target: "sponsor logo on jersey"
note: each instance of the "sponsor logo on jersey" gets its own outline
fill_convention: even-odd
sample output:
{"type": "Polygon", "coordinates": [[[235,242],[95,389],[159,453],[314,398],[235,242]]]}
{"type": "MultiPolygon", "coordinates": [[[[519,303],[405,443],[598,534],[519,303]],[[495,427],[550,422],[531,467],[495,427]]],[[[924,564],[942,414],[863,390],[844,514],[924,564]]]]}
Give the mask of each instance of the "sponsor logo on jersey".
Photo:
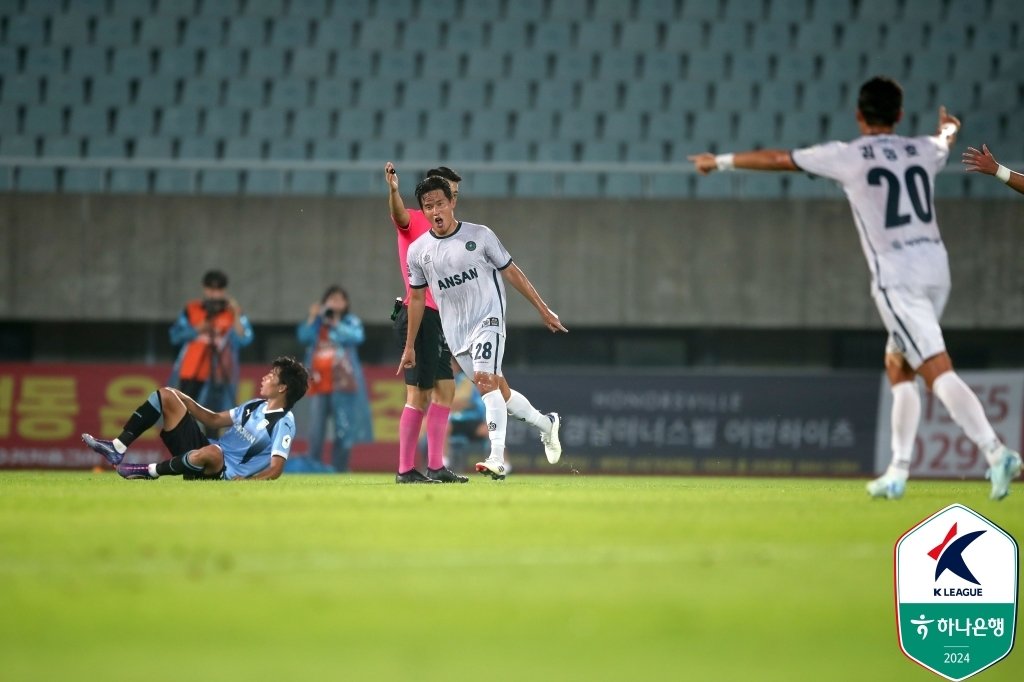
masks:
{"type": "Polygon", "coordinates": [[[490,317],[483,321],[482,326],[500,326],[499,318],[495,317],[490,317]]]}
{"type": "Polygon", "coordinates": [[[473,251],[475,250],[477,246],[475,242],[473,241],[467,241],[465,246],[467,251],[473,251]]]}
{"type": "Polygon", "coordinates": [[[458,274],[447,276],[438,280],[438,289],[444,290],[478,278],[478,274],[476,268],[472,268],[467,271],[458,274]]]}

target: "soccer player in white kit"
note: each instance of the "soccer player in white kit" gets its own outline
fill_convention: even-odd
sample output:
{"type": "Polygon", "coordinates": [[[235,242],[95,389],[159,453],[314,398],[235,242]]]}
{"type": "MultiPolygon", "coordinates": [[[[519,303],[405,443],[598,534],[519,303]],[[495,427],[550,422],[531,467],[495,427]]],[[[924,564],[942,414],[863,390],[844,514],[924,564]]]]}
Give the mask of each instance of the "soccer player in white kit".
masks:
{"type": "Polygon", "coordinates": [[[415,340],[423,315],[427,287],[438,306],[445,338],[453,356],[467,376],[473,379],[483,398],[491,448],[486,461],[475,464],[477,471],[496,480],[505,479],[504,453],[507,419],[510,415],[538,428],[548,462],[556,463],[562,454],[558,435],[560,419],[557,413],[544,414],[535,409],[523,395],[511,389],[502,374],[502,360],[505,348],[507,303],[504,285],[505,279],[537,309],[545,325],[553,332],[567,332],[556,314],[549,308],[492,231],[486,226],[455,220],[453,194],[447,180],[434,176],[420,182],[415,193],[423,212],[431,222],[431,229],[413,242],[408,251],[410,294],[406,343],[398,371],[414,367],[416,362],[415,340]]]}
{"type": "Polygon", "coordinates": [[[940,107],[938,133],[933,136],[903,137],[893,132],[902,115],[902,88],[892,78],[876,77],[861,85],[856,115],[861,137],[849,142],[830,142],[799,150],[765,150],[716,155],[705,153],[689,157],[701,174],[732,169],[803,171],[839,182],[847,196],[871,275],[871,292],[889,334],[884,365],[892,387],[892,461],[884,474],[866,485],[871,496],[898,500],[904,493],[922,406],[914,375],[919,374],[988,461],[992,500],[1007,496],[1010,483],[1021,471],[1021,456],[1004,446],[993,430],[976,395],[955,372],[938,323],[950,291],[949,261],[936,222],[933,199],[934,177],[945,164],[960,122],[940,107]]]}

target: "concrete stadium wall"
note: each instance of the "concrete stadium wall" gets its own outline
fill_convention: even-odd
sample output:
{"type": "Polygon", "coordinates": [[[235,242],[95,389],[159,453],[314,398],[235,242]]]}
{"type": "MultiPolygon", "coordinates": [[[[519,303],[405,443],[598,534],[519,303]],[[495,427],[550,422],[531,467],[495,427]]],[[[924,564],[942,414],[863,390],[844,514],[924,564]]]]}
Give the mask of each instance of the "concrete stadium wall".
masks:
{"type": "MultiPolygon", "coordinates": [[[[201,274],[212,266],[225,269],[231,280],[230,289],[256,323],[291,323],[301,318],[328,283],[339,282],[349,289],[355,309],[368,324],[386,322],[393,298],[402,292],[394,239],[383,191],[378,198],[202,197],[0,194],[0,318],[32,320],[171,320],[186,299],[198,294],[201,274]]],[[[457,216],[493,227],[543,296],[569,326],[692,327],[878,328],[878,320],[868,293],[868,274],[846,202],[840,200],[786,201],[628,201],[476,200],[464,196],[457,216]]],[[[939,217],[950,256],[955,288],[944,321],[949,328],[1012,328],[1024,325],[1024,213],[1021,201],[1008,196],[1007,200],[938,202],[939,217]]],[[[512,291],[511,320],[515,325],[537,323],[533,309],[512,291]]]]}

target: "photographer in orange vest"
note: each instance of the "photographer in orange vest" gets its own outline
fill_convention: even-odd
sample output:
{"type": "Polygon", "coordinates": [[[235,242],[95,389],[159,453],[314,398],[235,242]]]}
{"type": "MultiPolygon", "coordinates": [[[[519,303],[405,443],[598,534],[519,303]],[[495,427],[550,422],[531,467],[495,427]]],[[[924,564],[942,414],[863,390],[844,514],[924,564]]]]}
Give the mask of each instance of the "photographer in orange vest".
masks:
{"type": "Polygon", "coordinates": [[[190,300],[169,330],[170,341],[174,345],[182,345],[169,383],[213,411],[225,411],[236,403],[239,362],[239,349],[250,344],[253,339],[252,327],[237,301],[227,294],[228,278],[221,270],[210,270],[202,278],[203,298],[190,300]]]}

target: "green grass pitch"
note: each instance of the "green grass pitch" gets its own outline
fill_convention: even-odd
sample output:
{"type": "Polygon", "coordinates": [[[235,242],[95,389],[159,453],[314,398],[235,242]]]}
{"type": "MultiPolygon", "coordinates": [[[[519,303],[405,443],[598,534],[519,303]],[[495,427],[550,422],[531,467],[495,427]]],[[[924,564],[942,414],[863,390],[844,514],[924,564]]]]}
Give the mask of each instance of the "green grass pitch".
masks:
{"type": "MultiPolygon", "coordinates": [[[[1001,504],[987,500],[987,482],[913,482],[900,502],[868,500],[862,481],[514,475],[501,484],[478,477],[461,486],[395,486],[388,475],[286,476],[276,482],[211,483],[123,481],[113,474],[4,472],[0,474],[0,674],[3,680],[432,680],[940,680],[904,657],[897,644],[892,581],[892,546],[905,530],[939,509],[957,501],[982,513],[1018,539],[1024,538],[1024,485],[1001,504]]],[[[1017,651],[976,678],[993,682],[1024,677],[1024,658],[1017,651]]]]}

